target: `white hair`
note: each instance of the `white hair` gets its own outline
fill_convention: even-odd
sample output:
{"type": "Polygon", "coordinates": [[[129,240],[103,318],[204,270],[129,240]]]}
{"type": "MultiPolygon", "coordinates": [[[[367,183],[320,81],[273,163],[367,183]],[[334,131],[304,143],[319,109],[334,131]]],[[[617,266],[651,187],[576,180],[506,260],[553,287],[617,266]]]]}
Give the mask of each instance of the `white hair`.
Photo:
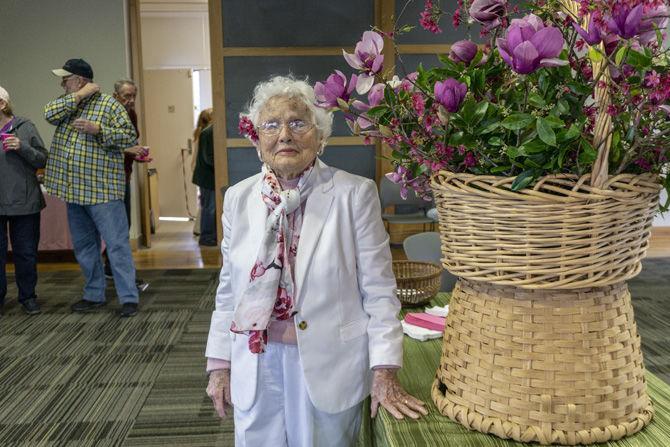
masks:
{"type": "Polygon", "coordinates": [[[301,99],[311,112],[314,123],[320,134],[324,144],[332,132],[332,128],[333,116],[332,112],[316,106],[316,102],[314,90],[305,80],[296,79],[291,75],[286,76],[275,76],[266,81],[262,81],[255,86],[253,96],[248,106],[248,112],[240,114],[249,118],[256,127],[259,125],[260,114],[268,100],[277,96],[301,99]]]}

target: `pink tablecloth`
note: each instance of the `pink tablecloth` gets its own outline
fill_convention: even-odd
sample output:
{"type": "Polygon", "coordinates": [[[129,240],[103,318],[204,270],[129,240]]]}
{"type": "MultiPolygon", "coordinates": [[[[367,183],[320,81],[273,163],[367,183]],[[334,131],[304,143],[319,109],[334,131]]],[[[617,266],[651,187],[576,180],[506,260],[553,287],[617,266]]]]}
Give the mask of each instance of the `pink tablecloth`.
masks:
{"type": "Polygon", "coordinates": [[[46,208],[41,211],[40,239],[38,251],[63,250],[72,250],[72,243],[68,225],[66,203],[59,199],[44,192],[46,204],[46,208]]]}

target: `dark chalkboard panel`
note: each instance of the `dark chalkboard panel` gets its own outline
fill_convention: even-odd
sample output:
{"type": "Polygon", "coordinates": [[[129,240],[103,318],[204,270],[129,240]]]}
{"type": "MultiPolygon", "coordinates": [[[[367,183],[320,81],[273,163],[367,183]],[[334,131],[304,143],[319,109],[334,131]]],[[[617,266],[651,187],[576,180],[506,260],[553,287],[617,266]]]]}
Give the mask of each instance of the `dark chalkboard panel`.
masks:
{"type": "Polygon", "coordinates": [[[287,46],[295,47],[308,46],[352,46],[359,40],[363,32],[374,24],[374,2],[370,0],[339,0],[335,1],[295,0],[222,0],[224,47],[264,47],[287,46]]]}
{"type": "MultiPolygon", "coordinates": [[[[273,75],[285,75],[291,73],[298,78],[309,77],[308,82],[312,85],[318,81],[323,81],[337,69],[341,71],[349,78],[354,71],[348,66],[343,58],[339,56],[306,56],[284,57],[224,57],[226,110],[227,120],[227,133],[230,138],[238,136],[238,119],[239,113],[245,110],[254,88],[258,82],[269,79],[273,75]]],[[[336,112],[333,127],[333,136],[347,136],[351,134],[341,114],[336,112]]]]}
{"type": "Polygon", "coordinates": [[[420,62],[425,69],[429,69],[443,66],[439,60],[437,55],[433,54],[402,54],[400,57],[401,61],[396,59],[396,72],[399,77],[403,77],[409,73],[416,71],[417,68],[420,62]]]}
{"type": "MultiPolygon", "coordinates": [[[[376,163],[374,146],[327,146],[325,151],[321,158],[327,165],[342,169],[354,174],[373,179],[375,178],[375,173],[376,163]]],[[[228,158],[229,180],[231,186],[243,180],[260,172],[261,168],[261,164],[259,160],[255,148],[228,148],[228,158]]]]}

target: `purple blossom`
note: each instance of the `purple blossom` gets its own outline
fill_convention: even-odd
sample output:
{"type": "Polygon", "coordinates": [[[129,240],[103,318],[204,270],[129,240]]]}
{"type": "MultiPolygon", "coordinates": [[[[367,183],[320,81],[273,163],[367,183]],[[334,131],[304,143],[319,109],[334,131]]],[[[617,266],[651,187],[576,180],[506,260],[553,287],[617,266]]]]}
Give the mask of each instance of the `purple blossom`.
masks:
{"type": "Polygon", "coordinates": [[[511,66],[513,70],[520,74],[529,74],[541,67],[557,66],[566,65],[568,62],[557,57],[560,53],[564,44],[563,36],[557,28],[550,26],[545,26],[541,19],[532,13],[521,19],[514,19],[506,33],[506,37],[497,39],[497,46],[500,54],[504,61],[511,66]]]}
{"type": "MultiPolygon", "coordinates": [[[[367,112],[371,108],[380,104],[384,98],[384,94],[385,84],[380,83],[373,85],[373,86],[368,93],[368,104],[358,100],[353,102],[354,107],[362,112],[367,112]]],[[[358,125],[363,129],[365,129],[373,125],[373,124],[367,117],[365,113],[357,118],[358,125]]]]}
{"type": "Polygon", "coordinates": [[[484,26],[485,30],[489,30],[501,24],[501,20],[506,12],[506,0],[474,0],[469,9],[469,16],[484,26]]]}
{"type": "Polygon", "coordinates": [[[474,42],[467,40],[462,40],[455,43],[451,46],[450,52],[448,58],[455,62],[462,62],[466,65],[469,65],[476,55],[478,50],[477,46],[474,42]]]}
{"type": "Polygon", "coordinates": [[[631,9],[630,5],[626,4],[620,4],[613,12],[612,16],[606,21],[609,31],[618,35],[623,38],[628,39],[633,37],[639,34],[641,29],[641,22],[643,14],[643,5],[639,4],[631,9]]]}
{"type": "Polygon", "coordinates": [[[362,74],[358,76],[356,84],[356,89],[359,94],[363,94],[367,93],[374,83],[374,75],[381,71],[383,64],[384,56],[381,54],[384,46],[383,38],[379,33],[371,31],[367,31],[363,33],[362,40],[356,44],[354,54],[346,53],[343,49],[343,55],[347,63],[353,68],[360,70],[362,74]]]}
{"type": "Polygon", "coordinates": [[[335,70],[335,73],[330,75],[324,83],[316,82],[314,88],[317,103],[320,107],[329,108],[339,108],[338,99],[348,102],[351,94],[356,84],[356,75],[352,75],[351,79],[348,83],[346,76],[338,70],[335,70]]]}
{"type": "Polygon", "coordinates": [[[656,33],[657,28],[661,33],[664,38],[665,36],[665,30],[667,29],[670,12],[667,5],[661,5],[644,12],[640,25],[640,30],[641,34],[639,38],[641,45],[647,45],[651,42],[655,42],[657,38],[656,33]]]}
{"type": "Polygon", "coordinates": [[[452,78],[449,78],[444,81],[439,81],[435,83],[434,90],[435,101],[444,106],[446,110],[453,113],[458,111],[467,93],[467,85],[452,78]]]}
{"type": "Polygon", "coordinates": [[[598,26],[593,18],[590,18],[588,25],[587,30],[585,30],[578,25],[577,23],[573,23],[573,26],[579,35],[591,46],[599,44],[602,40],[603,36],[598,26]]]}

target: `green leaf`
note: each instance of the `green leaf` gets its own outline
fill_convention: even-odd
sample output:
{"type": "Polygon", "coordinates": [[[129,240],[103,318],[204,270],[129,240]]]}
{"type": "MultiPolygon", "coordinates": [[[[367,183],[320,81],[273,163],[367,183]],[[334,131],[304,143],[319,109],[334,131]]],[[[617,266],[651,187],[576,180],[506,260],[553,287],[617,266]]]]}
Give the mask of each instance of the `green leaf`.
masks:
{"type": "Polygon", "coordinates": [[[525,128],[531,124],[535,119],[532,115],[523,113],[513,113],[504,119],[501,124],[505,128],[511,130],[519,130],[525,128]]]}
{"type": "Polygon", "coordinates": [[[489,105],[488,101],[484,100],[477,104],[474,112],[474,116],[473,125],[475,125],[479,123],[485,116],[488,110],[489,105]]]}
{"type": "Polygon", "coordinates": [[[512,146],[508,146],[505,151],[508,157],[512,160],[521,155],[526,155],[525,153],[521,153],[520,148],[519,148],[512,146]]]}
{"type": "Polygon", "coordinates": [[[476,105],[475,101],[471,99],[467,99],[463,104],[459,113],[462,118],[466,124],[471,125],[473,124],[474,116],[475,118],[476,105]]]}
{"type": "Polygon", "coordinates": [[[497,173],[507,172],[508,171],[512,169],[511,165],[508,165],[504,166],[497,166],[490,169],[490,172],[494,174],[497,173]]]}
{"type": "Polygon", "coordinates": [[[564,128],[565,126],[565,122],[561,119],[559,117],[550,115],[545,118],[544,118],[549,125],[553,128],[564,128]]]}
{"type": "Polygon", "coordinates": [[[652,58],[647,55],[631,49],[628,54],[627,58],[627,62],[635,67],[639,69],[645,69],[650,67],[652,62],[652,58]]]}
{"type": "Polygon", "coordinates": [[[570,111],[570,107],[568,101],[564,99],[560,99],[557,103],[555,109],[554,107],[554,111],[558,112],[558,115],[562,115],[567,113],[570,111]]]}
{"type": "Polygon", "coordinates": [[[497,136],[493,136],[495,137],[492,137],[487,141],[488,145],[493,146],[501,146],[504,144],[503,140],[499,137],[497,136]]]}
{"type": "Polygon", "coordinates": [[[532,170],[526,170],[519,174],[515,179],[512,184],[511,188],[514,192],[526,188],[535,178],[535,170],[531,169],[532,170]]]}
{"type": "Polygon", "coordinates": [[[531,93],[528,98],[528,102],[532,105],[539,108],[546,106],[546,101],[540,95],[536,93],[531,93]]]}
{"type": "Polygon", "coordinates": [[[542,153],[547,151],[548,147],[546,143],[541,140],[535,138],[535,139],[523,143],[519,149],[525,154],[529,155],[542,153]]]}
{"type": "Polygon", "coordinates": [[[388,108],[385,106],[377,106],[370,108],[366,113],[369,117],[374,118],[378,118],[382,116],[387,112],[388,108]]]}
{"type": "Polygon", "coordinates": [[[555,133],[552,128],[551,124],[544,118],[538,118],[536,122],[536,129],[539,137],[542,141],[548,145],[552,146],[556,146],[556,137],[555,133]]]}
{"type": "Polygon", "coordinates": [[[567,153],[568,149],[567,147],[562,147],[560,151],[557,162],[559,168],[562,168],[563,166],[564,160],[567,153]]]}
{"type": "Polygon", "coordinates": [[[501,122],[497,119],[489,123],[485,123],[483,127],[482,127],[478,130],[479,134],[487,134],[492,132],[496,130],[500,126],[501,122]]]}
{"type": "Polygon", "coordinates": [[[590,142],[585,139],[581,139],[581,150],[579,154],[578,159],[580,165],[585,166],[590,166],[595,160],[597,156],[597,152],[593,147],[590,142]]]}
{"type": "Polygon", "coordinates": [[[463,139],[464,137],[464,132],[460,131],[456,132],[451,135],[449,141],[449,145],[454,146],[459,145],[463,139]]]}
{"type": "Polygon", "coordinates": [[[616,53],[615,56],[615,65],[620,66],[626,54],[627,48],[626,46],[622,46],[616,53]]]}
{"type": "Polygon", "coordinates": [[[602,61],[603,57],[601,53],[594,47],[590,47],[588,52],[589,56],[589,57],[593,62],[597,62],[602,61]]]}

